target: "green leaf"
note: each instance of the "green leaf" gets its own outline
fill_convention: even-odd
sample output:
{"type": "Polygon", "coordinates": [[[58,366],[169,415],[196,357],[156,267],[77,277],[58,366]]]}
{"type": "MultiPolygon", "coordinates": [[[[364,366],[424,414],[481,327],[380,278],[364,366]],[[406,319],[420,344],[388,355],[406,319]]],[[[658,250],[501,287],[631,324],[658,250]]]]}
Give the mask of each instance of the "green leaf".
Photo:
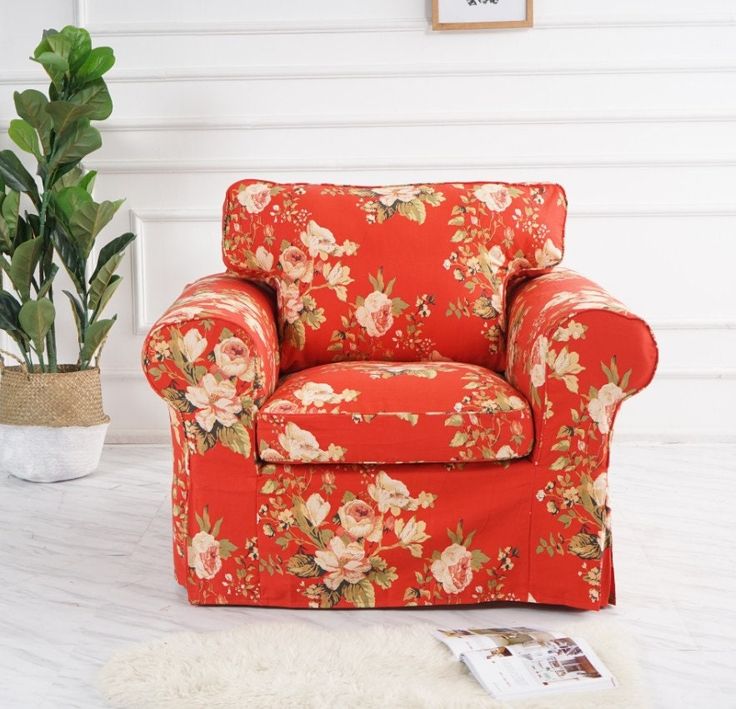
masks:
{"type": "Polygon", "coordinates": [[[457,431],[454,435],[449,445],[452,447],[460,447],[466,444],[468,440],[468,435],[461,431],[457,431]]]}
{"type": "Polygon", "coordinates": [[[7,186],[14,190],[28,194],[37,208],[40,208],[41,203],[36,183],[34,179],[22,164],[18,157],[10,150],[0,151],[0,176],[7,186]]]}
{"type": "Polygon", "coordinates": [[[60,33],[69,41],[70,47],[68,58],[71,73],[75,74],[87,59],[91,51],[91,39],[89,33],[86,29],[69,25],[63,28],[60,33]]]}
{"type": "Polygon", "coordinates": [[[295,576],[302,578],[313,578],[321,576],[324,572],[316,563],[313,557],[305,553],[297,553],[287,560],[287,571],[295,576]]]}
{"type": "Polygon", "coordinates": [[[0,223],[0,230],[9,240],[13,240],[17,231],[20,199],[20,193],[15,191],[11,191],[5,195],[5,197],[0,205],[0,213],[2,217],[2,223],[0,223]]]}
{"type": "Polygon", "coordinates": [[[15,119],[10,122],[8,130],[8,135],[19,148],[24,151],[33,154],[36,158],[41,159],[40,146],[37,134],[33,127],[23,119],[15,119]]]}
{"type": "Polygon", "coordinates": [[[78,343],[81,344],[83,336],[82,331],[82,323],[84,316],[84,308],[78,299],[68,290],[64,290],[63,293],[67,296],[70,301],[77,331],[78,339],[78,343]]]}
{"type": "MultiPolygon", "coordinates": [[[[230,557],[233,551],[234,551],[238,548],[233,543],[226,539],[224,539],[219,541],[219,553],[222,558],[226,559],[230,557]]],[[[214,533],[213,536],[217,536],[214,533]]],[[[217,521],[220,522],[220,520],[217,521]]]]}
{"type": "Polygon", "coordinates": [[[27,241],[17,246],[12,256],[9,275],[14,287],[21,297],[22,302],[30,299],[30,290],[33,273],[37,265],[41,255],[43,244],[43,239],[39,237],[27,241]]]}
{"type": "Polygon", "coordinates": [[[194,408],[192,404],[186,398],[185,392],[177,390],[173,387],[169,387],[162,390],[162,396],[171,407],[182,413],[190,413],[194,408]]]}
{"type": "Polygon", "coordinates": [[[50,267],[45,281],[41,285],[37,294],[37,298],[41,298],[47,295],[53,283],[53,281],[59,269],[56,264],[52,263],[50,267]]]}
{"type": "Polygon", "coordinates": [[[92,49],[88,56],[77,72],[77,78],[80,83],[89,83],[98,79],[110,69],[115,64],[115,58],[112,48],[108,47],[97,47],[92,49]]]}
{"type": "Polygon", "coordinates": [[[95,181],[97,175],[97,171],[91,170],[85,174],[83,178],[79,181],[78,186],[81,187],[91,194],[93,190],[95,181]]]}
{"type": "Polygon", "coordinates": [[[25,302],[21,308],[19,314],[19,321],[23,330],[31,339],[37,352],[41,353],[44,349],[46,335],[55,321],[55,309],[53,303],[47,298],[40,298],[42,299],[25,302]]]}
{"type": "Polygon", "coordinates": [[[112,202],[106,201],[98,204],[94,201],[86,190],[78,186],[61,189],[55,197],[55,202],[61,213],[68,228],[69,234],[75,241],[81,255],[85,260],[90,252],[96,238],[100,231],[107,225],[121,205],[123,200],[112,202]]]}
{"type": "Polygon", "coordinates": [[[57,219],[57,224],[52,234],[52,239],[55,249],[74,285],[78,293],[84,293],[85,289],[85,261],[82,257],[76,244],[71,237],[63,233],[57,219]]]}
{"type": "Polygon", "coordinates": [[[62,33],[55,30],[50,30],[44,33],[44,38],[49,51],[58,55],[65,59],[68,59],[71,53],[72,45],[70,38],[62,33]]]}
{"type": "Polygon", "coordinates": [[[445,419],[444,426],[461,426],[464,421],[463,415],[456,413],[445,419]]]}
{"type": "Polygon", "coordinates": [[[102,346],[110,330],[117,318],[117,315],[112,318],[104,320],[99,320],[91,324],[88,328],[80,355],[80,362],[83,367],[88,366],[92,358],[102,346]]]}
{"type": "Polygon", "coordinates": [[[112,280],[113,275],[119,264],[123,254],[119,253],[109,259],[101,269],[97,273],[94,279],[91,281],[89,293],[89,307],[94,310],[97,309],[103,294],[112,280]]]}
{"type": "Polygon", "coordinates": [[[105,82],[102,78],[87,84],[87,85],[69,98],[69,102],[83,108],[86,116],[93,120],[105,120],[111,115],[113,108],[113,104],[105,82]]]}
{"type": "Polygon", "coordinates": [[[125,233],[107,243],[100,251],[96,267],[90,279],[90,283],[94,280],[102,267],[114,256],[122,252],[137,236],[132,233],[125,233]]]}
{"type": "Polygon", "coordinates": [[[242,423],[238,422],[229,427],[222,427],[219,432],[219,439],[222,444],[234,452],[242,455],[246,457],[250,455],[251,448],[250,443],[250,436],[249,432],[242,423]]]}
{"type": "MultiPolygon", "coordinates": [[[[92,320],[95,321],[107,305],[122,281],[120,276],[114,275],[110,280],[100,295],[95,297],[95,305],[89,304],[94,310],[94,314],[92,320]]],[[[90,297],[94,294],[93,290],[90,297]]]]}
{"type": "Polygon", "coordinates": [[[59,166],[76,163],[90,153],[100,148],[102,143],[99,131],[91,126],[88,119],[81,119],[75,125],[56,145],[48,165],[49,171],[56,170],[59,166]]]}
{"type": "Polygon", "coordinates": [[[21,305],[13,295],[4,290],[0,290],[0,329],[10,333],[16,333],[20,330],[19,315],[21,305]]]}
{"type": "Polygon", "coordinates": [[[359,608],[370,608],[375,606],[375,592],[372,583],[367,579],[363,578],[358,583],[354,584],[347,583],[343,588],[343,594],[346,600],[359,608]]]}
{"type": "Polygon", "coordinates": [[[18,115],[34,128],[38,132],[44,152],[47,153],[51,151],[51,140],[52,120],[46,110],[48,101],[45,95],[37,90],[29,89],[22,92],[14,92],[14,102],[18,115]]]}
{"type": "Polygon", "coordinates": [[[74,214],[80,210],[85,205],[93,203],[93,199],[86,190],[77,185],[72,185],[59,190],[54,197],[55,205],[60,209],[66,223],[69,224],[74,214]]]}
{"type": "Polygon", "coordinates": [[[53,127],[57,135],[57,140],[68,130],[73,127],[76,122],[88,117],[88,113],[85,106],[75,104],[69,101],[53,101],[47,104],[47,112],[51,116],[53,123],[53,127]]]}
{"type": "Polygon", "coordinates": [[[83,246],[82,253],[86,259],[98,234],[111,220],[122,204],[124,200],[117,200],[113,202],[107,201],[96,203],[90,199],[90,201],[81,205],[71,216],[69,222],[73,235],[78,238],[83,246]]]}
{"type": "Polygon", "coordinates": [[[66,75],[69,71],[69,64],[67,59],[55,52],[44,52],[31,59],[37,62],[43,66],[55,87],[60,91],[63,86],[63,81],[66,75]]]}
{"type": "Polygon", "coordinates": [[[399,202],[397,206],[397,211],[410,220],[422,224],[424,223],[426,216],[426,209],[424,203],[416,199],[414,199],[408,202],[399,202]]]}

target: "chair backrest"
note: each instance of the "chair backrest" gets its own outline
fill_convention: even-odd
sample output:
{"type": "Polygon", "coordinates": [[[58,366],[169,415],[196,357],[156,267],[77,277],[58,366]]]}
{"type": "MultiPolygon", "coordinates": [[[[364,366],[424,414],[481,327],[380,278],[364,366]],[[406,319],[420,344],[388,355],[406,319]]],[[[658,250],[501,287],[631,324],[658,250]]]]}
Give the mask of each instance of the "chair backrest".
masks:
{"type": "Polygon", "coordinates": [[[257,180],[241,180],[228,188],[223,213],[223,258],[228,269],[248,279],[266,282],[276,289],[281,346],[281,371],[287,372],[334,361],[356,359],[403,361],[449,359],[482,365],[499,372],[505,367],[505,298],[511,279],[538,274],[561,261],[567,204],[563,189],[556,184],[446,183],[372,187],[325,184],[281,184],[257,180]]]}

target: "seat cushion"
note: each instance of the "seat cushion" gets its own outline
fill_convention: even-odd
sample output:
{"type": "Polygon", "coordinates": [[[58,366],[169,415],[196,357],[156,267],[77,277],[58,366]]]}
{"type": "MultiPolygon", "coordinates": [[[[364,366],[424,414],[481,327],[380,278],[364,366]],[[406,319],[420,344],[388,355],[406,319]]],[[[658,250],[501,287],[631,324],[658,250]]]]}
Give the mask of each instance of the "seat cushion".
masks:
{"type": "Polygon", "coordinates": [[[535,275],[558,263],[562,256],[566,203],[563,188],[553,184],[520,184],[479,182],[367,187],[323,184],[284,184],[244,179],[229,187],[224,206],[223,256],[227,269],[244,277],[269,283],[277,292],[282,372],[292,372],[321,364],[349,360],[411,361],[452,360],[476,364],[499,372],[505,369],[505,300],[510,284],[517,278],[535,275]]]}
{"type": "Polygon", "coordinates": [[[522,396],[500,376],[481,366],[451,362],[391,363],[370,361],[337,363],[318,366],[287,376],[258,412],[257,433],[260,459],[270,462],[310,463],[314,462],[367,463],[462,462],[515,459],[529,454],[533,441],[533,425],[529,406],[522,396]]]}

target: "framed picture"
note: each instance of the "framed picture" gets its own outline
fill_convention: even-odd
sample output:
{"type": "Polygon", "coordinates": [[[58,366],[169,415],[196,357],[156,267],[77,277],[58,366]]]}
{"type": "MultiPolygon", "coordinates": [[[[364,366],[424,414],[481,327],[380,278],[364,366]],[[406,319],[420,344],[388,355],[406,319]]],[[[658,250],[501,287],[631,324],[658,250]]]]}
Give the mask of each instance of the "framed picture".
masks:
{"type": "Polygon", "coordinates": [[[495,29],[516,28],[527,28],[533,26],[533,0],[433,0],[432,27],[436,30],[495,29]]]}

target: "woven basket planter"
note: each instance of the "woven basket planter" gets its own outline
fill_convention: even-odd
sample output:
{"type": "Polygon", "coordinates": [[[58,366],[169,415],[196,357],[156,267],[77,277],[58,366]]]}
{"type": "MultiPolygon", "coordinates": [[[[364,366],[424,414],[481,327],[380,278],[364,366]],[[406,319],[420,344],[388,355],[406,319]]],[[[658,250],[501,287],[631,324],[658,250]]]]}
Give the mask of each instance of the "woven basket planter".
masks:
{"type": "Polygon", "coordinates": [[[72,366],[61,365],[58,373],[30,372],[20,367],[5,367],[0,376],[0,471],[34,482],[53,482],[81,477],[94,471],[98,465],[110,417],[104,414],[99,369],[79,370],[72,366]]]}

